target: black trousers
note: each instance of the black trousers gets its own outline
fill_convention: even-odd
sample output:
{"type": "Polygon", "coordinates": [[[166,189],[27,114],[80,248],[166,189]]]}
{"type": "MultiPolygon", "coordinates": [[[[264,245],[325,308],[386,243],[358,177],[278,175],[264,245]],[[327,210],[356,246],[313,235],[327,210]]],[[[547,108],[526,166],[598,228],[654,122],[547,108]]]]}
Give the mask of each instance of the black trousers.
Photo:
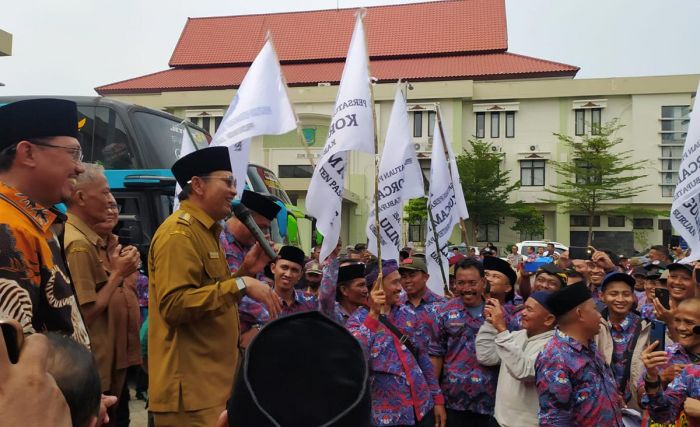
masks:
{"type": "Polygon", "coordinates": [[[474,412],[453,410],[448,408],[446,409],[447,415],[446,427],[498,427],[498,425],[494,418],[490,415],[479,414],[474,412]]]}

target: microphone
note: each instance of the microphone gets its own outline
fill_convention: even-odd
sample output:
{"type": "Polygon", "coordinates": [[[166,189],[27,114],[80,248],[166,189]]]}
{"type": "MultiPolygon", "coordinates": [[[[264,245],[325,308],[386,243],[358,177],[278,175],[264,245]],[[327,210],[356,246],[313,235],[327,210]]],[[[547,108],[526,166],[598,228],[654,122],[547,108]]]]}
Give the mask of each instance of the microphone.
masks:
{"type": "Polygon", "coordinates": [[[124,247],[128,246],[132,244],[132,240],[131,231],[129,228],[124,227],[119,230],[118,236],[118,240],[120,244],[124,247]]]}
{"type": "Polygon", "coordinates": [[[242,203],[233,204],[233,213],[246,227],[252,234],[270,259],[274,261],[277,257],[277,254],[270,245],[267,239],[253,219],[249,210],[242,203]]]}
{"type": "Polygon", "coordinates": [[[700,325],[695,325],[693,329],[693,333],[696,334],[700,335],[700,325]]]}

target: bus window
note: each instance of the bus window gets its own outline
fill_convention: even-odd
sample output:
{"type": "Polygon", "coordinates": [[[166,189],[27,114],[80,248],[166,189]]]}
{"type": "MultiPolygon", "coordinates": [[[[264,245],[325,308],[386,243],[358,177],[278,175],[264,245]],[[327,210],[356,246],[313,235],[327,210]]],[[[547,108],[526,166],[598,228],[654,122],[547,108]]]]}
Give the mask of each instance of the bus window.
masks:
{"type": "MultiPolygon", "coordinates": [[[[179,157],[179,153],[182,143],[184,129],[179,122],[151,113],[140,111],[136,111],[132,116],[144,148],[149,151],[146,156],[150,159],[149,168],[160,169],[169,169],[179,157]]],[[[191,137],[198,149],[206,147],[207,136],[202,132],[192,127],[189,127],[191,137]]]]}
{"type": "Polygon", "coordinates": [[[113,109],[106,107],[95,107],[95,113],[94,135],[91,159],[94,162],[99,162],[107,169],[132,169],[137,167],[133,151],[133,147],[130,144],[127,132],[122,121],[113,109]]]}
{"type": "Polygon", "coordinates": [[[273,172],[263,167],[255,165],[248,165],[248,177],[250,180],[254,191],[258,192],[271,194],[281,200],[285,204],[291,204],[289,197],[282,187],[282,186],[279,180],[273,172]]]}
{"type": "Polygon", "coordinates": [[[92,154],[95,113],[95,108],[93,107],[78,105],[79,135],[79,141],[83,152],[85,156],[85,161],[90,162],[92,161],[92,154]]]}

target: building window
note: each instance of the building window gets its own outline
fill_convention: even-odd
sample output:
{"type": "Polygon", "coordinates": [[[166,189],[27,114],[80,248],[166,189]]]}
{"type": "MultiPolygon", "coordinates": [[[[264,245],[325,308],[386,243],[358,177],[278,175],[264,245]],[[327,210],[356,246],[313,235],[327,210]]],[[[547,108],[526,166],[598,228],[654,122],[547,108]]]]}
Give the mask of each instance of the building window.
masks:
{"type": "Polygon", "coordinates": [[[508,138],[513,138],[515,133],[515,112],[513,111],[507,111],[505,114],[506,124],[505,137],[508,138]]]}
{"type": "Polygon", "coordinates": [[[670,219],[658,219],[658,228],[659,230],[670,231],[672,230],[670,219]]]}
{"type": "Polygon", "coordinates": [[[499,223],[493,224],[479,224],[478,230],[477,241],[482,242],[495,242],[499,241],[499,223]]]}
{"type": "Polygon", "coordinates": [[[422,111],[415,111],[413,115],[414,117],[414,131],[413,136],[416,137],[422,137],[422,111]]]}
{"type": "Polygon", "coordinates": [[[436,112],[434,111],[429,111],[428,114],[428,136],[431,137],[433,136],[436,119],[436,112]]]}
{"type": "Polygon", "coordinates": [[[424,220],[417,224],[408,224],[408,240],[412,242],[425,242],[425,234],[427,227],[427,222],[424,220]]]}
{"type": "Polygon", "coordinates": [[[278,165],[278,178],[311,178],[313,173],[313,167],[310,165],[278,165]]]}
{"type": "Polygon", "coordinates": [[[602,122],[601,117],[602,113],[602,109],[598,108],[594,108],[596,109],[591,109],[591,135],[599,135],[601,130],[602,122]]]}
{"type": "Polygon", "coordinates": [[[491,128],[490,132],[491,138],[499,138],[500,124],[500,113],[496,112],[492,112],[490,115],[491,121],[491,128]]]}
{"type": "Polygon", "coordinates": [[[544,240],[544,234],[542,233],[525,233],[521,232],[519,233],[520,239],[521,241],[530,240],[544,240]]]}
{"type": "MultiPolygon", "coordinates": [[[[570,215],[570,227],[589,227],[589,216],[585,215],[570,215]]],[[[596,214],[593,218],[593,227],[600,227],[600,216],[596,214]]]]}
{"type": "Polygon", "coordinates": [[[634,218],[633,221],[633,229],[653,229],[653,219],[651,218],[634,218]]]}
{"type": "Polygon", "coordinates": [[[577,109],[576,111],[575,109],[575,135],[580,136],[585,134],[585,110],[581,109],[577,109]]]}
{"type": "Polygon", "coordinates": [[[608,216],[608,227],[624,227],[625,225],[625,216],[619,215],[621,216],[608,216]]]}
{"type": "Polygon", "coordinates": [[[661,189],[662,197],[673,197],[678,177],[678,171],[682,157],[684,142],[687,135],[689,120],[688,114],[689,110],[689,106],[661,106],[661,113],[661,189]]]}
{"type": "Polygon", "coordinates": [[[520,178],[522,186],[545,186],[545,160],[520,160],[521,176],[520,178]]]}
{"type": "Polygon", "coordinates": [[[483,112],[479,112],[477,113],[476,114],[476,138],[484,138],[485,136],[485,113],[483,112]]]}

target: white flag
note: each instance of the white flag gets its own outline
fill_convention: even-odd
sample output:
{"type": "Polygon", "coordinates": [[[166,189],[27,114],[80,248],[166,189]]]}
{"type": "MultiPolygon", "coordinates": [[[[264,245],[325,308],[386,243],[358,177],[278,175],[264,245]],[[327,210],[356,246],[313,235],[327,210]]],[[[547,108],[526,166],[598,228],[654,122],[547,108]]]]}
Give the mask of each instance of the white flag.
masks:
{"type": "Polygon", "coordinates": [[[429,276],[428,288],[439,295],[444,295],[444,286],[443,277],[448,278],[448,252],[447,243],[455,225],[459,223],[460,218],[464,219],[469,218],[456,165],[449,141],[443,142],[440,131],[436,122],[431,159],[431,168],[428,207],[435,223],[434,230],[429,214],[426,239],[426,258],[429,276]],[[446,149],[450,158],[446,158],[445,151],[446,149]],[[437,233],[437,242],[435,238],[437,233]]]}
{"type": "Polygon", "coordinates": [[[237,193],[240,198],[245,184],[251,141],[254,136],[284,134],[296,128],[297,120],[288,97],[277,56],[271,41],[268,40],[250,67],[230,105],[212,141],[211,146],[228,146],[233,174],[237,181],[237,193]]]}
{"type": "Polygon", "coordinates": [[[324,238],[319,260],[324,260],[336,246],[340,233],[342,198],[344,190],[344,179],[347,165],[348,151],[353,150],[374,153],[374,118],[369,76],[368,59],[362,17],[358,14],[338,92],[325,147],[313,174],[307,194],[306,205],[307,210],[317,221],[316,226],[324,238]]]}
{"type": "MultiPolygon", "coordinates": [[[[197,150],[196,149],[186,125],[183,122],[181,125],[183,129],[183,136],[181,146],[179,152],[178,159],[183,157],[197,150]]],[[[177,182],[176,183],[175,196],[174,201],[173,212],[179,208],[180,203],[178,199],[178,194],[183,190],[177,182]]]]}
{"type": "MultiPolygon", "coordinates": [[[[691,251],[691,255],[681,260],[680,263],[688,263],[700,259],[700,170],[698,166],[700,154],[700,105],[696,99],[695,107],[690,115],[690,121],[679,172],[678,182],[674,194],[670,217],[673,228],[686,240],[691,251]]],[[[700,91],[700,82],[697,90],[700,91]]]]}
{"type": "MultiPolygon", "coordinates": [[[[424,188],[421,169],[417,159],[410,130],[407,106],[400,87],[397,87],[394,103],[389,121],[386,138],[378,171],[379,217],[382,259],[399,259],[401,222],[403,206],[405,202],[412,198],[424,197],[424,188]]],[[[368,250],[377,256],[377,249],[375,219],[375,205],[372,201],[366,228],[368,243],[368,250]]]]}

